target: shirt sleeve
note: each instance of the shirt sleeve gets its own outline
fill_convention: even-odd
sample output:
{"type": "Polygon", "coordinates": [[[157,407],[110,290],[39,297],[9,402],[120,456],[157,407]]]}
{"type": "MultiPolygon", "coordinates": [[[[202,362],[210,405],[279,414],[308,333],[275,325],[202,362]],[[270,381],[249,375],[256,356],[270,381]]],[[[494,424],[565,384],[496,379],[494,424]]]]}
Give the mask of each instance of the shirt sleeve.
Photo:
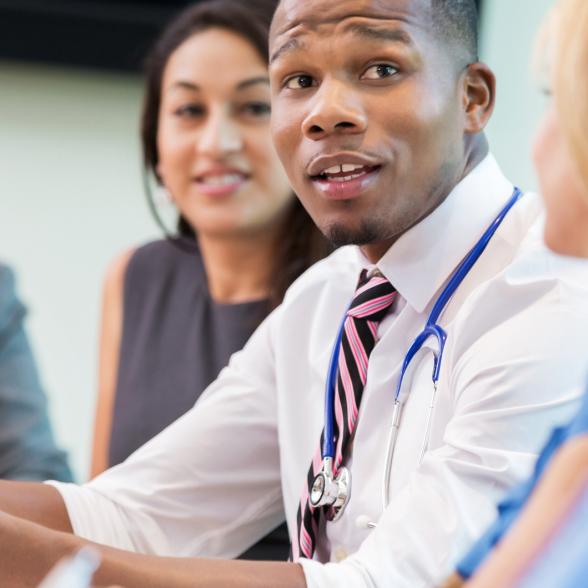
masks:
{"type": "Polygon", "coordinates": [[[199,399],[196,406],[120,464],[83,486],[55,484],[63,496],[75,534],[100,543],[143,553],[175,556],[236,557],[284,520],[277,432],[274,360],[272,348],[272,321],[279,309],[259,327],[243,350],[232,357],[230,363],[199,399]]]}
{"type": "Polygon", "coordinates": [[[6,267],[0,265],[0,477],[5,479],[22,480],[44,480],[50,477],[69,482],[72,478],[65,454],[56,447],[52,434],[47,412],[47,404],[39,379],[29,342],[23,326],[26,309],[16,296],[13,272],[6,267]]]}
{"type": "Polygon", "coordinates": [[[496,516],[496,503],[508,489],[528,476],[536,459],[536,454],[554,424],[567,421],[575,410],[581,393],[585,359],[584,331],[588,323],[587,311],[577,295],[568,296],[560,286],[535,284],[532,288],[520,283],[511,288],[500,282],[476,306],[485,309],[483,316],[477,315],[477,325],[486,325],[476,333],[475,317],[464,313],[445,361],[449,370],[448,395],[443,400],[450,415],[439,446],[429,451],[405,484],[394,493],[378,524],[355,553],[340,563],[323,563],[301,560],[309,588],[324,588],[341,585],[351,588],[423,588],[438,585],[452,571],[458,559],[496,516]]]}

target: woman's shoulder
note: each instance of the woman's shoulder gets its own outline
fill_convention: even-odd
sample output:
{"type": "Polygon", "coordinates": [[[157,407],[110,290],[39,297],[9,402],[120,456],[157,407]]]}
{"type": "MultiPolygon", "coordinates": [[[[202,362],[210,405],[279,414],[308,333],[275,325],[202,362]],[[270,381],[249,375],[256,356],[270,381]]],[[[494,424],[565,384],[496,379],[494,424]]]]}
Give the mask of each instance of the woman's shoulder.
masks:
{"type": "Polygon", "coordinates": [[[148,242],[133,249],[133,254],[130,260],[131,263],[153,267],[159,265],[167,266],[189,260],[193,261],[195,256],[200,256],[196,242],[185,243],[177,239],[160,239],[148,242]]]}
{"type": "Polygon", "coordinates": [[[173,239],[160,239],[145,244],[133,249],[127,259],[126,280],[137,281],[147,281],[151,282],[155,279],[177,274],[180,272],[189,271],[191,276],[201,268],[200,255],[196,243],[187,244],[173,239]]]}
{"type": "Polygon", "coordinates": [[[170,296],[185,300],[194,294],[194,288],[201,290],[206,281],[197,279],[203,271],[200,267],[199,254],[196,248],[189,249],[170,240],[161,239],[130,248],[117,255],[110,263],[107,269],[103,285],[103,313],[114,310],[123,316],[125,322],[139,320],[147,314],[152,313],[153,309],[167,302],[170,296]]]}

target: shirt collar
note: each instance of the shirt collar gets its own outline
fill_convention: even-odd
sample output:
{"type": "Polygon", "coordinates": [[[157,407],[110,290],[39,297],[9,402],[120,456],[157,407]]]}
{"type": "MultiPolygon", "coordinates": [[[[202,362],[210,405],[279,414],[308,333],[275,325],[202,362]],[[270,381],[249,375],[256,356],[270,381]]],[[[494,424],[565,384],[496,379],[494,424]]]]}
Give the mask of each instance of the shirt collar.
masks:
{"type": "Polygon", "coordinates": [[[408,304],[418,312],[423,312],[435,294],[446,281],[459,263],[476,243],[511,195],[514,187],[503,175],[494,157],[490,154],[479,164],[457,185],[443,202],[428,216],[402,236],[386,253],[375,266],[395,287],[408,304]]]}

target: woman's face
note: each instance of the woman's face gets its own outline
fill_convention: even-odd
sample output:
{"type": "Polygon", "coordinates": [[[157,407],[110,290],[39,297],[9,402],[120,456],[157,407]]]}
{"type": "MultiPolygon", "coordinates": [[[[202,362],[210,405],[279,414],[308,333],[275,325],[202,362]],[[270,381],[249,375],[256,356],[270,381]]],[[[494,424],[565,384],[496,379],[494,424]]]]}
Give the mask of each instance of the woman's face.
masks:
{"type": "Polygon", "coordinates": [[[581,257],[588,257],[588,195],[560,127],[555,107],[551,106],[543,119],[535,140],[534,151],[534,159],[539,178],[541,191],[545,202],[547,215],[545,230],[545,239],[548,246],[557,253],[581,257]]]}
{"type": "Polygon", "coordinates": [[[181,213],[201,236],[227,237],[253,235],[279,222],[293,195],[272,143],[270,135],[270,93],[266,66],[255,48],[244,38],[223,29],[212,28],[192,36],[176,49],[167,62],[162,79],[162,92],[157,141],[159,160],[157,171],[181,213]]]}

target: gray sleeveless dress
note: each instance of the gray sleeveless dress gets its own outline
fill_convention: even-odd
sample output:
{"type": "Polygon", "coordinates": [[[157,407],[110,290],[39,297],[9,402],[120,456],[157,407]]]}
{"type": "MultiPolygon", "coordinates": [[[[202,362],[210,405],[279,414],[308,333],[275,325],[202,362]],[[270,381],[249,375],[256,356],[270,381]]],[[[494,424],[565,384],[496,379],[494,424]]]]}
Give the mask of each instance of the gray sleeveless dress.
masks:
{"type": "MultiPolygon", "coordinates": [[[[130,454],[192,407],[200,395],[228,362],[230,355],[241,348],[268,312],[268,301],[258,301],[240,304],[220,304],[213,301],[209,294],[204,266],[199,251],[185,251],[169,241],[161,240],[140,247],[130,259],[124,281],[124,317],[109,455],[109,464],[113,466],[125,460],[130,454]]],[[[244,554],[242,558],[284,560],[288,557],[289,544],[286,526],[282,525],[244,554]]]]}

